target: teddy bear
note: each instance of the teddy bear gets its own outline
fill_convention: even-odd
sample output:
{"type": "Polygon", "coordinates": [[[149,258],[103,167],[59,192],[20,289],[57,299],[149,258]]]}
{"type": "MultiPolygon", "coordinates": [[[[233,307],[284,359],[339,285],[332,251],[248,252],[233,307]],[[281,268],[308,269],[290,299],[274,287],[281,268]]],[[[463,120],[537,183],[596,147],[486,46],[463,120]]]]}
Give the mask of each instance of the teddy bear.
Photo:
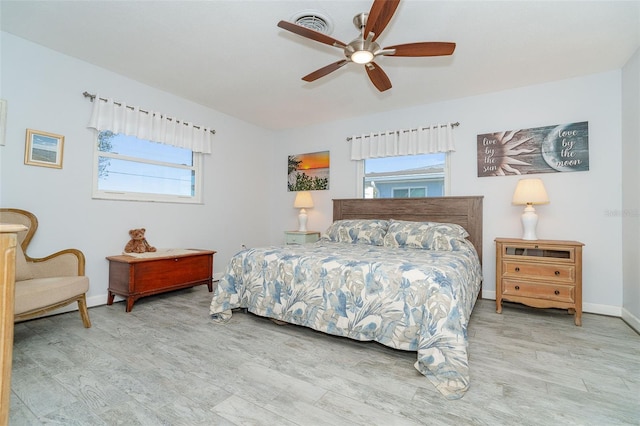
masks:
{"type": "Polygon", "coordinates": [[[126,245],[124,251],[127,253],[135,253],[156,252],[156,248],[150,245],[146,240],[145,235],[146,230],[144,227],[139,229],[133,229],[129,231],[131,239],[126,245]]]}

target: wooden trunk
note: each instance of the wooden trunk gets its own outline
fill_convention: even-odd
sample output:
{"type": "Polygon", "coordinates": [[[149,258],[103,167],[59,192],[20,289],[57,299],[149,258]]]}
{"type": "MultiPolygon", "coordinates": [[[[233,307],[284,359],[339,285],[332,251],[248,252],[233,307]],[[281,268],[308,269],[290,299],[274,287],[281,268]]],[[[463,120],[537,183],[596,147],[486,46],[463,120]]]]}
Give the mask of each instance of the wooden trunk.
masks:
{"type": "Polygon", "coordinates": [[[126,312],[130,312],[136,300],[143,297],[180,289],[206,284],[212,293],[213,263],[213,257],[216,251],[199,250],[191,253],[171,256],[144,258],[122,255],[106,257],[110,261],[109,270],[109,284],[107,305],[112,305],[115,295],[126,297],[126,312]]]}

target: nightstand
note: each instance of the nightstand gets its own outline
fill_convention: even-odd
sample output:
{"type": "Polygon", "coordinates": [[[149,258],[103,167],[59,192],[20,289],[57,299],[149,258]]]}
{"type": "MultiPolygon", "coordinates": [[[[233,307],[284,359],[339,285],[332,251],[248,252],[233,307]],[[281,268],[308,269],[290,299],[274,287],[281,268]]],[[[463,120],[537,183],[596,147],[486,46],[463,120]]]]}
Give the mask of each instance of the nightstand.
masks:
{"type": "Polygon", "coordinates": [[[289,245],[292,244],[300,244],[313,243],[318,241],[320,237],[320,232],[314,231],[285,231],[285,244],[289,245]]]}
{"type": "Polygon", "coordinates": [[[575,325],[581,326],[582,302],[582,248],[585,244],[575,241],[531,240],[496,238],[496,312],[501,313],[503,300],[520,303],[534,307],[568,309],[569,313],[575,315],[575,325]]]}

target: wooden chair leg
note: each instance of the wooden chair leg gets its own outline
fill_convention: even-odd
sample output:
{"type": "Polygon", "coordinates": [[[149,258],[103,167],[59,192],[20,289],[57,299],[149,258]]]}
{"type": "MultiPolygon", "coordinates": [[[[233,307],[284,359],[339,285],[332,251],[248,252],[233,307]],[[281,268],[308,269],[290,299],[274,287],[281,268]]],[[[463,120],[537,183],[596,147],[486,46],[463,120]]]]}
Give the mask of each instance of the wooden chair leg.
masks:
{"type": "Polygon", "coordinates": [[[78,306],[81,317],[85,328],[90,328],[91,324],[88,312],[86,300],[86,296],[84,293],[78,300],[78,306]]]}

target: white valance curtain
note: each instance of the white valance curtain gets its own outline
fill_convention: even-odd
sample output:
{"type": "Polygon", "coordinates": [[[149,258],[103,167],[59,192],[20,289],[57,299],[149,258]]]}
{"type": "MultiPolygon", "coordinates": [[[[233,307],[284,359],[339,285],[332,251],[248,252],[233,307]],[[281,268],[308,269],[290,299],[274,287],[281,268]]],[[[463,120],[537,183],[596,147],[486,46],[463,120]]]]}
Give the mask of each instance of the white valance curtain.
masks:
{"type": "Polygon", "coordinates": [[[212,130],[202,126],[195,126],[190,123],[155,112],[142,110],[136,106],[129,106],[122,102],[115,102],[109,98],[101,98],[97,93],[94,98],[92,113],[88,127],[101,131],[111,131],[115,133],[123,134],[187,149],[195,152],[208,154],[212,152],[212,130]]]}
{"type": "Polygon", "coordinates": [[[391,131],[351,136],[351,160],[358,160],[396,156],[413,155],[455,151],[453,127],[455,123],[433,125],[416,129],[391,131]]]}

